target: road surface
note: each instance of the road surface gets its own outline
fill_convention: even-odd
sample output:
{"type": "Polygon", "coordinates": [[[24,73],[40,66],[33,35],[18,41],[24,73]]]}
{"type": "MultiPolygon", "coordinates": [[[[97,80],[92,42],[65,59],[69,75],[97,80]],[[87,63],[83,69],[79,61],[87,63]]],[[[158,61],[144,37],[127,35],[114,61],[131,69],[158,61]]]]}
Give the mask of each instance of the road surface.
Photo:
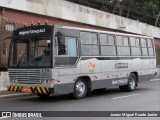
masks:
{"type": "MultiPolygon", "coordinates": [[[[103,91],[96,91],[92,92],[92,94],[88,96],[83,99],[77,100],[72,99],[69,95],[59,95],[57,96],[53,95],[51,96],[47,99],[41,99],[39,98],[35,95],[25,94],[27,95],[12,95],[14,94],[8,95],[0,95],[0,111],[160,111],[160,82],[159,80],[157,81],[148,82],[140,84],[139,85],[134,92],[120,92],[118,88],[113,88],[105,92],[103,91]]],[[[67,120],[82,120],[80,119],[87,120],[113,120],[111,119],[120,120],[127,120],[128,118],[116,118],[118,117],[110,118],[105,117],[97,118],[66,118],[61,118],[57,117],[55,118],[46,118],[44,119],[62,120],[60,119],[67,120]]],[[[133,117],[135,118],[130,118],[132,120],[136,120],[138,119],[143,120],[149,119],[147,120],[153,119],[151,120],[156,120],[160,119],[156,117],[152,118],[137,118],[133,117]]],[[[21,119],[28,120],[32,118],[5,118],[5,120],[9,120],[13,119],[17,120],[21,119]]],[[[39,118],[34,118],[38,120],[39,118]]]]}

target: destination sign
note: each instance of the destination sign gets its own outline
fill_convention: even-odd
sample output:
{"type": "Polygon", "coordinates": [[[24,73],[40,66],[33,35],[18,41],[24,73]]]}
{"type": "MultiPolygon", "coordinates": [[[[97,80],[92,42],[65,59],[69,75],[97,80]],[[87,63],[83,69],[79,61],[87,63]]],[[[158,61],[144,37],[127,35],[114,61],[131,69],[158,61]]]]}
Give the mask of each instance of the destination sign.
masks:
{"type": "Polygon", "coordinates": [[[38,30],[34,30],[24,31],[20,31],[19,34],[20,35],[33,34],[45,33],[45,29],[36,29],[38,30]]]}
{"type": "Polygon", "coordinates": [[[13,37],[21,37],[32,36],[37,35],[35,36],[43,35],[52,34],[53,28],[53,26],[47,25],[39,25],[35,26],[30,26],[17,29],[14,31],[13,37]]]}

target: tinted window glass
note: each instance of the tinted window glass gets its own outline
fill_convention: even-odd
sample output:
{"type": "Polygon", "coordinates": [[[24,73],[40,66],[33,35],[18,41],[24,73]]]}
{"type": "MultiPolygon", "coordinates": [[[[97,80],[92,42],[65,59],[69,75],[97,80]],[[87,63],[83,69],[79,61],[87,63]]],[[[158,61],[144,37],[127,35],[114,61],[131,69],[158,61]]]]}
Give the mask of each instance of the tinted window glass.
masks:
{"type": "Polygon", "coordinates": [[[135,42],[135,38],[134,37],[130,37],[130,40],[131,46],[136,46],[135,42]]]}
{"type": "Polygon", "coordinates": [[[123,56],[123,55],[126,56],[130,55],[130,48],[128,47],[117,47],[117,49],[118,55],[123,56]]]}
{"type": "Polygon", "coordinates": [[[98,43],[98,39],[97,34],[93,33],[91,33],[91,41],[90,39],[91,42],[89,43],[93,44],[97,44],[98,43]]]}
{"type": "Polygon", "coordinates": [[[81,43],[85,44],[84,43],[88,44],[87,43],[89,44],[90,42],[90,33],[86,32],[82,32],[80,33],[81,43]]]}
{"type": "Polygon", "coordinates": [[[101,34],[99,35],[100,37],[100,44],[107,44],[107,35],[105,34],[101,34]]]}
{"type": "Polygon", "coordinates": [[[82,55],[90,55],[88,56],[95,55],[99,55],[99,46],[97,45],[81,45],[82,49],[82,55]]]}
{"type": "Polygon", "coordinates": [[[140,38],[137,38],[135,39],[136,47],[138,47],[140,46],[140,38]]]}
{"type": "Polygon", "coordinates": [[[147,39],[148,43],[148,47],[153,47],[152,40],[151,39],[147,39]]]}
{"type": "Polygon", "coordinates": [[[143,47],[147,47],[147,43],[146,39],[141,39],[142,48],[143,47]]]}
{"type": "Polygon", "coordinates": [[[132,54],[133,56],[137,56],[141,55],[141,48],[139,47],[132,47],[131,50],[132,50],[132,54]]]}
{"type": "Polygon", "coordinates": [[[129,46],[129,41],[128,37],[123,37],[123,45],[125,46],[129,46]]]}
{"type": "Polygon", "coordinates": [[[116,41],[118,46],[122,46],[123,45],[122,36],[116,36],[116,41]]]}
{"type": "Polygon", "coordinates": [[[101,46],[101,54],[104,55],[116,55],[116,51],[115,46],[101,46]]]}
{"type": "Polygon", "coordinates": [[[148,55],[148,51],[147,48],[142,48],[143,56],[147,56],[148,55]]]}
{"type": "Polygon", "coordinates": [[[114,45],[114,36],[112,35],[108,35],[108,44],[113,45],[114,45]]]}

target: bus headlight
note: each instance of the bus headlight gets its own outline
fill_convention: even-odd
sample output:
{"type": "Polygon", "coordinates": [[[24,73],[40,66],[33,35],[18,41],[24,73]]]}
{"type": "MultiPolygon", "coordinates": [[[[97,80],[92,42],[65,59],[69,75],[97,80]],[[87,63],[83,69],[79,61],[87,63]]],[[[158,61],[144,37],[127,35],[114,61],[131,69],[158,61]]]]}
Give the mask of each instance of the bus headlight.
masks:
{"type": "Polygon", "coordinates": [[[42,84],[50,84],[54,83],[54,80],[50,79],[43,79],[42,82],[42,84]]]}
{"type": "Polygon", "coordinates": [[[42,84],[46,84],[46,80],[42,80],[42,84]]]}
{"type": "Polygon", "coordinates": [[[17,79],[15,78],[10,78],[10,82],[13,83],[17,83],[17,79]]]}

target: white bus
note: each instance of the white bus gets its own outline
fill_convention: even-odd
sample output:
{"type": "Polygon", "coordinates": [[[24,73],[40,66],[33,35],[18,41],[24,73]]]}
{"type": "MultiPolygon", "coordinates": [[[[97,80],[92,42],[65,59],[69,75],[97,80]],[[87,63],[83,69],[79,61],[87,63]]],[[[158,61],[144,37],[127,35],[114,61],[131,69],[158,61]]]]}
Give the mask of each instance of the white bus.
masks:
{"type": "Polygon", "coordinates": [[[46,97],[52,94],[71,94],[77,99],[85,97],[87,93],[96,89],[110,88],[114,86],[118,86],[122,91],[133,91],[138,85],[138,83],[150,80],[155,76],[156,70],[156,65],[155,50],[154,41],[153,37],[142,36],[138,35],[113,32],[102,31],[96,30],[75,28],[59,26],[43,25],[37,25],[33,26],[30,26],[17,29],[13,33],[10,51],[8,66],[10,80],[10,84],[8,87],[8,91],[21,92],[28,93],[32,93],[36,94],[41,97],[46,97]]]}

